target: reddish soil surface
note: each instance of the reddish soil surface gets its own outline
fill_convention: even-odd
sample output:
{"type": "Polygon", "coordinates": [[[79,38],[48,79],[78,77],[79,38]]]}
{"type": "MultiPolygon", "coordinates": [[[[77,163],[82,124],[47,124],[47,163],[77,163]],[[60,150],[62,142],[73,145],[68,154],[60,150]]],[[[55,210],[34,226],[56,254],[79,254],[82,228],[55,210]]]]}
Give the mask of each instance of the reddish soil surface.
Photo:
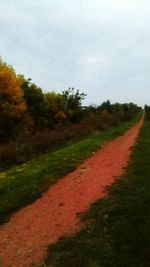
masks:
{"type": "Polygon", "coordinates": [[[78,215],[87,210],[92,203],[101,198],[106,194],[104,188],[114,182],[115,178],[121,176],[125,167],[126,167],[131,153],[131,149],[135,142],[142,124],[142,120],[123,135],[105,144],[102,149],[97,152],[88,159],[77,169],[57,182],[57,183],[50,187],[48,191],[42,195],[42,197],[30,205],[24,208],[12,216],[10,222],[0,227],[0,257],[3,267],[9,266],[12,267],[29,267],[33,264],[41,262],[46,253],[47,245],[51,243],[55,243],[62,235],[74,233],[75,231],[79,230],[82,224],[78,215]]]}

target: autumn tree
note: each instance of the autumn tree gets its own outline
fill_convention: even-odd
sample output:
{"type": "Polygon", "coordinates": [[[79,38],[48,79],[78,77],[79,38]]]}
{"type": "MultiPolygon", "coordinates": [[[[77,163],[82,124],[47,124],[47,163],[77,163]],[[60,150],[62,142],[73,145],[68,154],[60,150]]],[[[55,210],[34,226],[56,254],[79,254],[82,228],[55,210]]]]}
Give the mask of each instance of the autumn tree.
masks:
{"type": "Polygon", "coordinates": [[[23,92],[21,89],[21,81],[20,77],[16,74],[14,69],[10,66],[0,59],[0,115],[1,113],[0,120],[0,139],[4,141],[16,135],[17,133],[17,129],[19,126],[19,124],[24,115],[26,108],[26,106],[23,97],[23,92]]]}
{"type": "Polygon", "coordinates": [[[66,116],[62,108],[62,97],[61,95],[57,93],[52,91],[45,94],[45,98],[47,103],[47,118],[50,127],[54,125],[54,123],[55,123],[66,120],[67,117],[66,116]]]}

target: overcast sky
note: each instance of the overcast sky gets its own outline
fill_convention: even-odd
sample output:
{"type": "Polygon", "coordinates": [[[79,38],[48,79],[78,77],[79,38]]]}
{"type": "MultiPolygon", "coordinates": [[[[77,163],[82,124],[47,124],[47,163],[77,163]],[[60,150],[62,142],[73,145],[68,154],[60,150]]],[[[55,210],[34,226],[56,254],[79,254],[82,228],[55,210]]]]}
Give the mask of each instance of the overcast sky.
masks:
{"type": "Polygon", "coordinates": [[[31,77],[33,81],[45,91],[55,91],[59,92],[70,87],[74,87],[88,94],[86,101],[87,104],[99,104],[103,101],[109,99],[113,102],[134,102],[140,105],[150,104],[150,0],[25,0],[0,0],[0,55],[2,59],[15,68],[16,72],[24,74],[26,78],[31,77]]]}

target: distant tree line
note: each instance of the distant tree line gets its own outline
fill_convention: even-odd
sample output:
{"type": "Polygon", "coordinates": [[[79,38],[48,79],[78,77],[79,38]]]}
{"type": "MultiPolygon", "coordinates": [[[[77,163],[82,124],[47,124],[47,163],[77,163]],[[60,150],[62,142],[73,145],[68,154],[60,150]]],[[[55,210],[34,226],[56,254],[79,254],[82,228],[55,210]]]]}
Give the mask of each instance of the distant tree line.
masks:
{"type": "Polygon", "coordinates": [[[150,120],[150,106],[147,105],[146,104],[144,109],[145,111],[145,116],[147,120],[150,120]]]}
{"type": "Polygon", "coordinates": [[[139,110],[138,106],[132,103],[126,104],[111,104],[109,100],[98,106],[82,106],[82,100],[86,97],[86,93],[80,93],[80,91],[73,88],[69,88],[61,93],[51,92],[46,93],[29,79],[27,79],[22,75],[17,75],[12,66],[10,66],[0,59],[0,145],[0,159],[8,164],[15,163],[20,163],[38,154],[46,151],[62,144],[67,141],[84,136],[95,130],[104,130],[110,127],[115,126],[124,121],[130,120],[136,115],[139,110]]]}

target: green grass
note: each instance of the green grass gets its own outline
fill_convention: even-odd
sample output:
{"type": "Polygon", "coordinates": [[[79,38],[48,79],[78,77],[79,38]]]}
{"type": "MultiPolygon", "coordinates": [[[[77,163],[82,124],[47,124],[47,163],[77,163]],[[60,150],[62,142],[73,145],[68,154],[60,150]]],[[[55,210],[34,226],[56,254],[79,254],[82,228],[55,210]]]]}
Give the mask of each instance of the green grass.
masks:
{"type": "Polygon", "coordinates": [[[63,237],[57,244],[49,246],[47,259],[44,266],[63,267],[144,267],[148,267],[150,262],[150,180],[150,122],[146,121],[143,127],[136,145],[133,150],[131,161],[124,176],[119,178],[113,185],[108,188],[108,196],[92,205],[88,211],[84,216],[84,220],[88,220],[89,224],[75,235],[68,238],[63,237]]]}
{"type": "Polygon", "coordinates": [[[1,224],[9,220],[11,214],[40,197],[43,192],[47,190],[50,185],[56,182],[59,178],[68,173],[76,168],[78,164],[82,162],[86,158],[94,151],[101,147],[104,142],[117,136],[121,134],[129,128],[136,122],[138,118],[135,118],[133,121],[127,122],[116,128],[107,131],[102,133],[97,133],[93,134],[81,141],[75,142],[65,147],[54,152],[48,153],[38,157],[30,161],[25,164],[12,168],[5,172],[0,172],[0,222],[1,224]]]}

